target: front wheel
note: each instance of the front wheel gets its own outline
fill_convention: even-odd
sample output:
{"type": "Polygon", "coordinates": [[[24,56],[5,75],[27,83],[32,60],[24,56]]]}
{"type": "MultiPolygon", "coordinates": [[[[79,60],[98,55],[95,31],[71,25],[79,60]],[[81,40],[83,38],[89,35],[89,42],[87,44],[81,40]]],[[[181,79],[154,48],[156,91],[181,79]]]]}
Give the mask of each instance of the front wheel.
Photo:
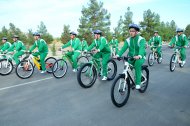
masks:
{"type": "Polygon", "coordinates": [[[56,78],[60,78],[64,77],[67,72],[68,68],[68,66],[66,61],[62,59],[59,59],[54,63],[53,68],[53,76],[56,78]]]}
{"type": "Polygon", "coordinates": [[[175,69],[176,65],[176,54],[173,54],[170,60],[170,70],[172,73],[175,69]]]}
{"type": "Polygon", "coordinates": [[[155,58],[154,57],[153,52],[151,52],[150,54],[149,52],[148,61],[149,66],[152,66],[154,63],[155,58]]]}
{"type": "Polygon", "coordinates": [[[17,65],[16,70],[16,74],[19,78],[23,79],[27,79],[27,78],[31,77],[34,71],[34,67],[32,63],[30,61],[24,60],[22,61],[17,65]]]}
{"type": "Polygon", "coordinates": [[[53,66],[56,61],[57,60],[53,57],[49,57],[45,60],[46,68],[47,73],[52,73],[53,71],[52,70],[53,66]]]}
{"type": "Polygon", "coordinates": [[[12,62],[6,59],[1,59],[0,62],[0,75],[7,75],[11,73],[13,69],[13,65],[12,62]]]}
{"type": "Polygon", "coordinates": [[[87,63],[83,65],[79,70],[77,74],[77,79],[80,86],[84,88],[89,88],[94,85],[95,82],[97,78],[97,71],[95,67],[90,63],[87,63]]]}
{"type": "Polygon", "coordinates": [[[107,80],[109,81],[114,79],[117,73],[117,66],[116,62],[112,59],[111,58],[108,62],[108,63],[107,67],[108,66],[107,70],[108,68],[107,73],[108,71],[107,76],[107,80]]]}
{"type": "Polygon", "coordinates": [[[142,71],[141,76],[142,74],[141,81],[141,88],[139,90],[140,93],[144,93],[147,89],[149,82],[149,70],[146,66],[142,66],[142,71]]]}
{"type": "MultiPolygon", "coordinates": [[[[85,64],[89,62],[88,58],[85,56],[80,56],[77,60],[78,67],[77,68],[77,69],[81,69],[79,68],[81,67],[85,64]]],[[[85,70],[81,72],[84,72],[88,69],[83,69],[85,70]]]]}
{"type": "Polygon", "coordinates": [[[127,82],[130,82],[125,80],[125,76],[126,75],[122,74],[118,76],[113,83],[111,89],[111,98],[112,102],[116,107],[120,107],[124,106],[127,102],[129,98],[130,94],[130,84],[127,82]]]}

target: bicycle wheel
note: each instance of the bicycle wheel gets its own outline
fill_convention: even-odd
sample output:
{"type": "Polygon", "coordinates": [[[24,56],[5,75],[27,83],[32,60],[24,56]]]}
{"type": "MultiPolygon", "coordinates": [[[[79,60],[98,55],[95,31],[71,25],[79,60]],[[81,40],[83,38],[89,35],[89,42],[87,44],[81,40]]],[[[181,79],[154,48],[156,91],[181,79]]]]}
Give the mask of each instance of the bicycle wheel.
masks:
{"type": "Polygon", "coordinates": [[[13,65],[12,62],[6,59],[1,59],[0,62],[1,66],[0,64],[0,75],[4,75],[2,76],[7,75],[11,73],[13,69],[13,65]]]}
{"type": "Polygon", "coordinates": [[[150,54],[149,52],[148,61],[149,66],[152,66],[154,63],[154,59],[155,61],[154,56],[152,51],[150,54]]]}
{"type": "Polygon", "coordinates": [[[97,72],[95,67],[94,66],[93,67],[91,63],[87,63],[83,65],[79,70],[77,74],[77,79],[80,86],[84,88],[90,88],[95,82],[97,78],[97,72]],[[86,70],[85,72],[83,71],[86,70]]]}
{"type": "Polygon", "coordinates": [[[16,74],[19,78],[26,79],[32,76],[32,75],[34,71],[34,67],[30,61],[25,60],[23,61],[22,61],[17,65],[16,70],[16,74]]]}
{"type": "Polygon", "coordinates": [[[54,63],[53,68],[53,76],[56,78],[61,78],[67,73],[68,67],[67,62],[66,61],[62,59],[59,59],[54,63]]]}
{"type": "MultiPolygon", "coordinates": [[[[79,68],[84,65],[84,64],[89,62],[88,58],[85,56],[81,56],[77,59],[78,67],[77,69],[81,69],[79,68]]],[[[84,72],[88,69],[85,69],[81,72],[84,72]]]]}
{"type": "Polygon", "coordinates": [[[142,66],[142,71],[141,84],[141,88],[139,90],[140,93],[144,93],[147,89],[149,82],[149,69],[147,67],[149,66],[142,66]]]}
{"type": "Polygon", "coordinates": [[[175,70],[176,64],[175,65],[176,61],[176,54],[173,54],[170,60],[170,71],[173,72],[175,70]]]}
{"type": "Polygon", "coordinates": [[[157,58],[157,63],[160,64],[162,63],[163,55],[161,51],[161,57],[157,58]]]}
{"type": "Polygon", "coordinates": [[[127,102],[129,98],[130,94],[130,83],[129,85],[128,81],[125,80],[125,76],[126,75],[122,74],[118,76],[113,83],[111,89],[111,98],[112,102],[116,107],[120,107],[124,106],[127,102]]]}
{"type": "Polygon", "coordinates": [[[116,62],[112,59],[111,58],[108,62],[108,70],[107,70],[108,72],[107,77],[108,82],[109,81],[114,79],[117,73],[117,66],[116,62]]]}
{"type": "Polygon", "coordinates": [[[46,68],[47,73],[52,73],[53,71],[52,72],[53,65],[56,61],[57,60],[53,57],[49,57],[45,60],[46,68]]]}

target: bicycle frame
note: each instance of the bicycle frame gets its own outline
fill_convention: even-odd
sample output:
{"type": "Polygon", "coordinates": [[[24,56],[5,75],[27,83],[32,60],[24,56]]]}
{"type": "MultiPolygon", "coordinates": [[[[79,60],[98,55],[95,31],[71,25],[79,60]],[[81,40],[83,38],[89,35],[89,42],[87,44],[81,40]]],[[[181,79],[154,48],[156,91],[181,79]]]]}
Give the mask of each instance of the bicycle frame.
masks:
{"type": "Polygon", "coordinates": [[[182,48],[176,48],[174,54],[175,52],[176,56],[174,60],[175,63],[182,63],[181,59],[180,58],[180,49],[182,48]]]}

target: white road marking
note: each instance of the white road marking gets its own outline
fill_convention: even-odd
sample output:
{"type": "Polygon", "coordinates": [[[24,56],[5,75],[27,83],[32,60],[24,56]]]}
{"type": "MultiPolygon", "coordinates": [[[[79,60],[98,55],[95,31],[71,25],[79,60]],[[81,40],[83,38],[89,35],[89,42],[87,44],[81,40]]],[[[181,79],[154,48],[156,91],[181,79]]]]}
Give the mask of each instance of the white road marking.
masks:
{"type": "Polygon", "coordinates": [[[50,78],[46,78],[42,79],[29,82],[16,85],[10,86],[8,87],[0,88],[0,91],[12,88],[23,86],[31,84],[42,81],[52,79],[54,77],[48,77],[50,78]]]}

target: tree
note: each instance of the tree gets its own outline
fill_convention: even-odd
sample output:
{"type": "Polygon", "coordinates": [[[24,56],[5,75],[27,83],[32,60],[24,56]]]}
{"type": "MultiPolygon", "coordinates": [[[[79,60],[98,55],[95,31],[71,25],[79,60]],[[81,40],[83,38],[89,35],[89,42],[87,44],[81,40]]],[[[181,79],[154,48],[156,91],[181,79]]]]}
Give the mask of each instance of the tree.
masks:
{"type": "Polygon", "coordinates": [[[114,33],[119,41],[122,41],[123,39],[122,32],[123,34],[123,20],[121,15],[120,18],[117,24],[117,26],[118,27],[114,28],[114,33]]]}
{"type": "Polygon", "coordinates": [[[133,23],[132,19],[133,15],[133,13],[130,9],[130,6],[129,8],[128,6],[127,11],[124,16],[123,27],[123,34],[124,38],[128,37],[129,24],[133,23]]]}
{"type": "Polygon", "coordinates": [[[28,33],[26,34],[27,36],[27,42],[28,46],[33,44],[34,43],[34,39],[32,29],[28,29],[28,33]]]}
{"type": "Polygon", "coordinates": [[[61,39],[62,43],[64,43],[64,44],[68,42],[70,39],[70,26],[68,25],[64,25],[63,30],[63,34],[62,32],[61,39]]]}
{"type": "Polygon", "coordinates": [[[93,36],[91,34],[93,30],[98,29],[102,31],[103,31],[104,35],[107,37],[111,35],[110,32],[110,23],[111,25],[110,18],[111,14],[105,9],[103,7],[103,2],[99,2],[99,4],[97,0],[89,0],[89,2],[86,7],[83,6],[81,11],[82,15],[80,19],[79,18],[80,22],[78,32],[79,32],[79,36],[84,37],[88,40],[86,41],[92,41],[93,36]]]}
{"type": "Polygon", "coordinates": [[[190,24],[188,24],[185,29],[185,33],[190,40],[190,24]]]}

